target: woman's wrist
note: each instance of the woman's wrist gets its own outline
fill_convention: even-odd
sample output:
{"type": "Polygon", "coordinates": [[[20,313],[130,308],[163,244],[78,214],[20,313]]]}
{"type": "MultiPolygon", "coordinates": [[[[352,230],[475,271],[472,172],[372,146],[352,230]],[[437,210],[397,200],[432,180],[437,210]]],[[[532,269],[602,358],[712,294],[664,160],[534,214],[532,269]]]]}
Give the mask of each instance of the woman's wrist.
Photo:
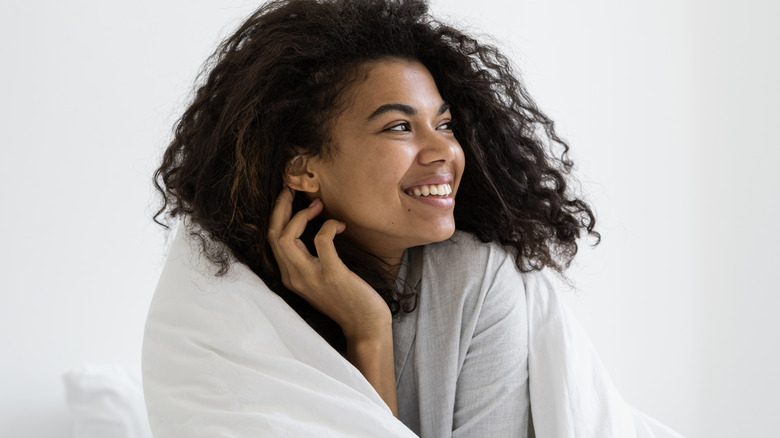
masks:
{"type": "Polygon", "coordinates": [[[386,340],[388,336],[392,340],[392,315],[388,307],[374,315],[357,318],[353,317],[339,324],[346,339],[348,344],[355,344],[368,345],[386,340]]]}

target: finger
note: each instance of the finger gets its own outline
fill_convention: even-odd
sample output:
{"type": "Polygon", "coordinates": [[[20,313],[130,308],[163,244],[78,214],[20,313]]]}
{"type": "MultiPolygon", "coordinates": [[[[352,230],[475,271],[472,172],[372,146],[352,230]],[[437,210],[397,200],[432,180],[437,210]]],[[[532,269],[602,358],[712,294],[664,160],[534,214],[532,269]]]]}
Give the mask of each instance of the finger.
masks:
{"type": "Polygon", "coordinates": [[[346,224],[342,222],[332,219],[328,219],[323,225],[315,237],[314,242],[318,257],[324,270],[328,270],[340,267],[342,263],[337,252],[333,241],[336,235],[342,232],[346,229],[346,224]]]}
{"type": "Polygon", "coordinates": [[[308,207],[296,213],[284,228],[276,243],[276,247],[272,246],[272,250],[278,255],[282,256],[293,268],[304,272],[308,272],[315,268],[316,257],[312,256],[300,238],[304,231],[308,222],[319,214],[322,210],[322,204],[319,199],[315,199],[308,207]]]}
{"type": "Polygon", "coordinates": [[[321,213],[323,207],[320,199],[316,197],[307,208],[303,209],[294,215],[287,223],[282,232],[281,238],[287,238],[298,239],[304,232],[308,222],[321,213]]]}
{"type": "Polygon", "coordinates": [[[275,203],[269,222],[268,236],[270,241],[275,241],[281,236],[282,232],[289,221],[292,213],[292,204],[294,197],[294,190],[288,187],[284,187],[278,196],[275,203]]]}

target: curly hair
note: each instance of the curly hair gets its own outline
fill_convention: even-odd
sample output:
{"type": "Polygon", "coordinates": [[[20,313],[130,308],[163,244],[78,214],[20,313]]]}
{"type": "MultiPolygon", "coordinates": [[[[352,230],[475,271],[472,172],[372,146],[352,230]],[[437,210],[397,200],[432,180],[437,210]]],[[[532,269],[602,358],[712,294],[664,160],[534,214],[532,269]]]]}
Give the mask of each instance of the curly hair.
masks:
{"type": "MultiPolygon", "coordinates": [[[[573,195],[567,181],[573,164],[567,157],[568,145],[556,134],[553,122],[537,108],[505,57],[497,49],[430,17],[424,0],[278,0],[261,6],[223,43],[205,65],[203,79],[191,103],[175,127],[174,136],[153,179],[163,201],[154,221],[185,216],[198,227],[192,232],[201,240],[203,253],[217,268],[217,276],[226,273],[234,259],[247,265],[335,347],[344,348],[338,327],[282,285],[279,270],[267,240],[268,221],[283,183],[284,166],[300,151],[314,155],[328,153],[330,121],[346,106],[345,91],[361,79],[368,63],[394,57],[419,61],[430,71],[443,99],[451,104],[455,134],[465,154],[465,176],[459,188],[454,213],[457,228],[471,233],[484,242],[498,242],[514,252],[519,270],[526,272],[547,267],[563,272],[578,251],[577,240],[583,232],[600,239],[594,230],[595,216],[587,203],[573,195]]],[[[405,288],[399,289],[380,260],[337,236],[335,243],[343,262],[375,288],[394,313],[414,311],[417,296],[405,288]]],[[[302,238],[308,245],[322,222],[312,220],[302,238]]],[[[294,212],[308,205],[305,199],[295,199],[294,212]]]]}

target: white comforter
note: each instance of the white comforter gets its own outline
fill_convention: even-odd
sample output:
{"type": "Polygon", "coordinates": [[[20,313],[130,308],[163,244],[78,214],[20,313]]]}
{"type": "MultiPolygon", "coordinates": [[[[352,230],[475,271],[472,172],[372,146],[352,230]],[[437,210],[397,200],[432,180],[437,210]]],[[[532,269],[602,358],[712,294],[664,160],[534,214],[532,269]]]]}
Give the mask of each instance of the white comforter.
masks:
{"type": "MultiPolygon", "coordinates": [[[[180,228],[172,246],[148,315],[143,350],[143,382],[150,422],[155,438],[192,437],[412,437],[416,436],[397,419],[358,370],[334,350],[252,272],[238,263],[227,277],[216,278],[207,274],[214,269],[199,257],[197,244],[180,228]]],[[[548,285],[526,283],[529,317],[529,377],[533,421],[537,437],[570,437],[671,438],[680,436],[628,406],[617,393],[586,336],[548,285]]]]}

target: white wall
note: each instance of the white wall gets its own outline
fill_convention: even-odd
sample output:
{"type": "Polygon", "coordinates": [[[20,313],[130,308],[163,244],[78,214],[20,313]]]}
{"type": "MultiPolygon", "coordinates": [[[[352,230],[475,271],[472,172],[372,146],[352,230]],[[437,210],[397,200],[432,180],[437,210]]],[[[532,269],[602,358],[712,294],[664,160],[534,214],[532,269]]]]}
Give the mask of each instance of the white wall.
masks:
{"type": "Polygon", "coordinates": [[[780,3],[750,1],[740,6],[696,1],[694,5],[702,21],[696,32],[691,32],[697,79],[694,98],[698,103],[694,126],[698,128],[695,139],[701,159],[702,176],[699,207],[708,220],[701,222],[697,252],[700,257],[700,304],[703,317],[702,334],[703,358],[701,394],[705,436],[773,436],[780,430],[780,402],[777,395],[780,390],[780,323],[777,315],[780,308],[780,287],[775,277],[780,267],[780,230],[777,219],[780,215],[780,177],[778,173],[780,158],[780,82],[780,28],[776,25],[780,14],[780,3]]]}
{"type": "MultiPolygon", "coordinates": [[[[604,242],[594,250],[584,248],[572,273],[579,290],[570,299],[625,399],[691,437],[762,436],[778,428],[776,395],[780,386],[774,370],[780,368],[777,340],[780,326],[773,314],[780,305],[777,286],[769,278],[778,263],[779,232],[773,221],[780,211],[779,177],[772,174],[780,157],[778,62],[779,29],[769,25],[780,9],[769,1],[574,1],[438,0],[433,9],[497,38],[520,66],[532,94],[570,142],[584,192],[596,207],[604,242]]],[[[0,165],[2,255],[0,289],[0,436],[70,437],[60,375],[83,362],[138,362],[145,313],[163,260],[164,236],[149,219],[153,206],[150,176],[200,65],[219,39],[255,6],[250,1],[183,1],[114,3],[83,0],[66,2],[6,0],[0,6],[0,43],[2,50],[0,117],[3,156],[0,165]]]]}

